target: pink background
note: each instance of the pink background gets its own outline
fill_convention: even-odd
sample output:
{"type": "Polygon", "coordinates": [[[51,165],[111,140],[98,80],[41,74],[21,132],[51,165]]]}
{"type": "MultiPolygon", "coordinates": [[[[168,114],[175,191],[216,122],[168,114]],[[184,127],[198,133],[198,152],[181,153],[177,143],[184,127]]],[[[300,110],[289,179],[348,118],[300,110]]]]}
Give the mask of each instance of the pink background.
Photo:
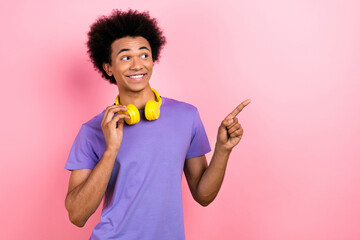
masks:
{"type": "MultiPolygon", "coordinates": [[[[90,24],[100,15],[108,15],[113,8],[149,10],[151,15],[157,18],[167,37],[168,42],[151,80],[151,86],[157,89],[161,95],[191,103],[198,107],[213,149],[219,124],[241,101],[249,98],[253,101],[238,115],[244,130],[244,137],[231,155],[223,186],[216,200],[205,209],[192,200],[187,185],[183,181],[185,225],[187,240],[209,239],[281,240],[360,239],[360,148],[359,143],[360,123],[360,26],[360,1],[328,0],[297,0],[190,1],[63,1],[9,1],[0,3],[0,25],[1,111],[1,170],[0,239],[87,239],[100,217],[99,209],[90,219],[85,227],[80,229],[70,224],[64,205],[69,175],[64,166],[72,143],[82,123],[112,104],[116,95],[116,86],[109,84],[94,71],[86,53],[85,45],[90,24]]],[[[211,160],[212,152],[206,158],[211,160]]]]}

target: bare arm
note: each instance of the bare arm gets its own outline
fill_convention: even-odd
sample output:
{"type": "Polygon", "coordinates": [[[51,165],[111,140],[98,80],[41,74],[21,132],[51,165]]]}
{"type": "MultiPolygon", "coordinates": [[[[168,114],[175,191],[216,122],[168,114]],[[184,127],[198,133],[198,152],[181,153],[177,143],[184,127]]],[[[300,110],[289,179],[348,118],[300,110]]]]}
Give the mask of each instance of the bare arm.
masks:
{"type": "Polygon", "coordinates": [[[77,226],[80,227],[84,226],[89,217],[95,212],[101,202],[106,190],[117,154],[116,152],[105,151],[101,159],[93,170],[89,169],[81,169],[72,171],[69,183],[69,190],[66,198],[65,205],[68,212],[70,221],[77,226]]]}
{"type": "Polygon", "coordinates": [[[89,217],[96,211],[104,195],[109,181],[116,157],[122,141],[124,118],[129,118],[127,115],[121,114],[114,116],[116,112],[123,110],[127,110],[126,106],[116,105],[107,108],[102,121],[101,124],[106,143],[106,149],[102,157],[93,170],[89,169],[85,169],[73,170],[70,177],[68,192],[65,201],[65,205],[68,212],[70,221],[77,226],[80,227],[84,226],[89,217]],[[118,121],[118,126],[116,126],[118,121]]]}
{"type": "Polygon", "coordinates": [[[246,100],[240,104],[237,108],[224,119],[219,127],[217,139],[214,152],[209,167],[205,155],[193,158],[186,159],[184,167],[184,172],[191,192],[194,199],[203,206],[209,205],[216,197],[221,187],[223,181],[228,160],[232,150],[240,141],[243,134],[243,130],[236,117],[236,116],[246,105],[250,103],[250,100],[246,100]]]}
{"type": "Polygon", "coordinates": [[[187,159],[185,163],[184,170],[185,176],[187,180],[189,187],[193,197],[197,202],[203,206],[207,206],[214,200],[218,193],[221,187],[224,178],[226,167],[230,152],[223,152],[215,147],[215,150],[209,166],[207,165],[207,161],[205,155],[193,158],[187,159]]]}

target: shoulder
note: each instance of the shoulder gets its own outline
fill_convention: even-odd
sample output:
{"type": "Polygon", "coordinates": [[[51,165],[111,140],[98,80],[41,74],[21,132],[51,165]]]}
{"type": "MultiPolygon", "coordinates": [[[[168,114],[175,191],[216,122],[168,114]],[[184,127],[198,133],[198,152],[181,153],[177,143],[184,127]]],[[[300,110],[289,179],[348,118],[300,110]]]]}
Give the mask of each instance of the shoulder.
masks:
{"type": "Polygon", "coordinates": [[[103,118],[105,111],[104,109],[102,112],[96,115],[89,120],[83,123],[82,125],[82,129],[87,132],[90,133],[102,132],[101,126],[101,122],[103,118]]]}
{"type": "Polygon", "coordinates": [[[185,112],[183,113],[195,114],[198,110],[195,106],[189,103],[171,98],[166,97],[162,97],[164,101],[162,107],[163,107],[170,110],[171,108],[171,110],[185,112]]]}

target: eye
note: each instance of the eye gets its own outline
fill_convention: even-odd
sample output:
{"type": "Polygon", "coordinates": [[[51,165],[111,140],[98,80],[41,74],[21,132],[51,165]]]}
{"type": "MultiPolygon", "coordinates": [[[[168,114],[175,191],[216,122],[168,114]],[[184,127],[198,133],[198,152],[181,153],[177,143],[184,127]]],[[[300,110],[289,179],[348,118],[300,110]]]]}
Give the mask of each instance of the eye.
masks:
{"type": "Polygon", "coordinates": [[[122,60],[126,60],[124,61],[129,60],[129,57],[127,56],[125,56],[120,59],[122,60]]]}
{"type": "Polygon", "coordinates": [[[148,56],[148,54],[143,54],[142,53],[141,58],[147,58],[148,56]]]}

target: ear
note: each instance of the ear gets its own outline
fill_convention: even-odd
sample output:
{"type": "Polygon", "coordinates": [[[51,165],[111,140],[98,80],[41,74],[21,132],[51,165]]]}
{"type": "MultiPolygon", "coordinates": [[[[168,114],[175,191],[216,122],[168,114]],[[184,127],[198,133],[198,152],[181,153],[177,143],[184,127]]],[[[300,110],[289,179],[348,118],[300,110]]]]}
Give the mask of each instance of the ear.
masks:
{"type": "Polygon", "coordinates": [[[109,63],[103,63],[102,65],[104,70],[107,74],[108,76],[112,76],[113,75],[111,69],[111,67],[109,63]]]}

